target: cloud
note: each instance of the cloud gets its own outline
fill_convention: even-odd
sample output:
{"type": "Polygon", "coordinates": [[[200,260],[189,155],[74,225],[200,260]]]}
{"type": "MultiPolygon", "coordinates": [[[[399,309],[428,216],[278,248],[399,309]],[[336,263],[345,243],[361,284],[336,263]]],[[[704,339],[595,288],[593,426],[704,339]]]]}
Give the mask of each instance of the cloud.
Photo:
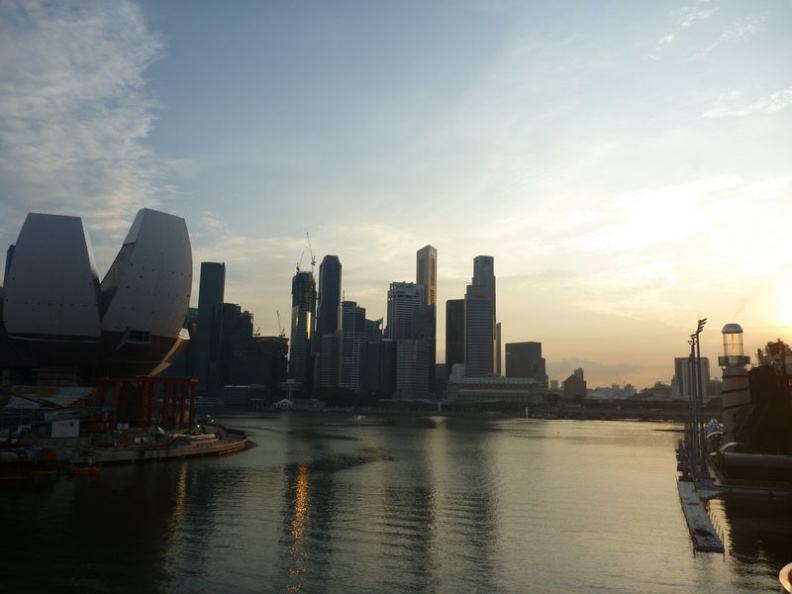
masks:
{"type": "MultiPolygon", "coordinates": [[[[0,237],[12,242],[27,212],[38,211],[85,216],[89,228],[117,239],[124,235],[135,212],[142,207],[158,205],[156,181],[161,172],[144,143],[153,125],[155,104],[146,93],[144,72],[163,50],[161,40],[148,29],[138,6],[128,2],[81,1],[64,3],[12,0],[0,3],[0,142],[0,191],[3,197],[0,213],[0,237]]],[[[102,252],[101,241],[94,243],[102,252]]]]}
{"type": "Polygon", "coordinates": [[[757,33],[760,29],[760,24],[765,19],[761,18],[740,19],[728,29],[722,33],[720,37],[701,51],[696,57],[705,57],[718,47],[724,44],[748,38],[757,33]]]}
{"type": "Polygon", "coordinates": [[[777,112],[792,104],[792,85],[789,86],[766,97],[747,103],[740,101],[741,94],[737,92],[732,92],[720,95],[714,106],[701,113],[702,118],[708,119],[745,117],[757,113],[765,113],[769,114],[777,112]]]}
{"type": "Polygon", "coordinates": [[[669,16],[672,23],[671,30],[662,36],[655,44],[655,50],[659,49],[674,42],[682,31],[688,29],[698,22],[708,20],[717,10],[717,8],[706,8],[699,6],[685,6],[671,12],[669,16]]]}

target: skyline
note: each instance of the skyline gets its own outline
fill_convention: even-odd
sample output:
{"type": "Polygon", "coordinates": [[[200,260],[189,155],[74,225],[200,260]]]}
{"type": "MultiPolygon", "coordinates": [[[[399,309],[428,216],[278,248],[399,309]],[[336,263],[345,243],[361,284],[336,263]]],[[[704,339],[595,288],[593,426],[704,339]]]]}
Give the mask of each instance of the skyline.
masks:
{"type": "Polygon", "coordinates": [[[251,311],[263,334],[278,335],[277,310],[285,323],[294,269],[305,251],[302,270],[308,270],[307,231],[317,260],[337,254],[343,266],[342,291],[373,319],[384,317],[389,283],[415,280],[415,252],[429,243],[437,249],[438,361],[444,361],[445,301],[464,297],[474,256],[494,256],[503,343],[541,341],[549,377],[560,380],[582,366],[590,386],[631,383],[639,387],[671,379],[674,357],[684,356],[699,317],[710,321],[702,336],[702,355],[715,360],[720,350],[722,325],[735,321],[744,327],[747,355],[772,339],[792,340],[792,255],[783,240],[792,206],[791,108],[792,6],[781,0],[756,5],[733,2],[590,4],[585,2],[337,4],[238,2],[230,9],[207,2],[5,2],[0,9],[0,184],[0,240],[3,251],[15,240],[28,211],[83,216],[93,241],[100,278],[106,273],[138,208],[153,207],[186,219],[195,258],[191,306],[197,306],[200,262],[226,262],[226,299],[251,311]]]}

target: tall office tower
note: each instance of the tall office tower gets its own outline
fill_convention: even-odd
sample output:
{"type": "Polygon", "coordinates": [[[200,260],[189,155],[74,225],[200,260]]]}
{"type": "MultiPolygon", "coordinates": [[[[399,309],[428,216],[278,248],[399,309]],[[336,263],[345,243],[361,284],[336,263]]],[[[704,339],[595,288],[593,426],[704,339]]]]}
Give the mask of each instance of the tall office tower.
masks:
{"type": "Polygon", "coordinates": [[[316,330],[317,334],[320,338],[313,346],[314,352],[321,352],[321,337],[327,333],[333,334],[340,328],[339,319],[341,306],[342,266],[337,255],[326,255],[321,262],[319,272],[319,285],[316,330]]]}
{"type": "Polygon", "coordinates": [[[426,286],[426,298],[425,305],[430,306],[436,306],[437,288],[437,249],[430,245],[428,245],[417,251],[416,279],[416,283],[426,286]]]}
{"type": "Polygon", "coordinates": [[[425,306],[426,286],[417,283],[395,282],[390,285],[387,305],[388,323],[386,330],[386,337],[395,342],[396,361],[396,383],[395,390],[397,397],[407,399],[428,397],[430,387],[429,382],[431,362],[430,352],[431,338],[431,326],[428,315],[431,309],[425,306]]]}
{"type": "Polygon", "coordinates": [[[416,252],[416,283],[425,286],[425,312],[423,317],[425,326],[423,332],[429,340],[429,366],[428,373],[430,388],[430,392],[434,392],[435,386],[436,344],[436,312],[437,290],[437,250],[432,245],[428,245],[416,252]]]}
{"type": "Polygon", "coordinates": [[[529,378],[534,380],[540,384],[547,385],[546,362],[542,355],[542,346],[540,342],[520,342],[518,343],[507,343],[505,356],[506,370],[506,377],[529,378]]]}
{"type": "Polygon", "coordinates": [[[208,388],[212,328],[215,306],[224,301],[225,272],[225,263],[209,262],[202,262],[200,272],[197,324],[197,334],[195,338],[194,367],[192,374],[199,379],[198,391],[205,394],[208,388]]]}
{"type": "Polygon", "coordinates": [[[467,377],[490,377],[496,373],[497,365],[496,296],[496,283],[494,273],[494,259],[490,256],[477,256],[474,260],[474,271],[472,282],[467,288],[465,298],[465,373],[467,377]]]}
{"type": "Polygon", "coordinates": [[[312,272],[298,271],[292,279],[292,305],[291,328],[289,351],[289,376],[302,384],[302,393],[309,394],[312,388],[313,372],[311,361],[311,343],[315,329],[315,317],[317,296],[315,279],[312,272]]]}
{"type": "Polygon", "coordinates": [[[359,393],[363,388],[365,362],[365,354],[367,322],[365,318],[366,310],[352,301],[343,301],[341,305],[342,313],[340,360],[339,387],[349,389],[359,393]]]}
{"type": "Polygon", "coordinates": [[[446,364],[446,374],[450,377],[454,364],[464,364],[465,332],[465,299],[453,299],[446,302],[446,331],[445,342],[446,364]]]}
{"type": "Polygon", "coordinates": [[[414,337],[414,327],[417,315],[422,311],[425,300],[425,286],[407,282],[392,282],[387,295],[387,322],[385,337],[392,340],[407,339],[414,337]]]}
{"type": "Polygon", "coordinates": [[[339,348],[339,340],[341,293],[342,267],[338,257],[334,255],[326,255],[320,265],[315,337],[310,347],[314,357],[314,366],[315,386],[322,388],[334,388],[338,386],[339,348]]]}
{"type": "MultiPolygon", "coordinates": [[[[672,381],[672,393],[673,397],[688,400],[693,392],[691,382],[696,375],[689,357],[676,357],[674,360],[674,377],[672,381]]],[[[710,369],[708,357],[701,357],[700,378],[702,393],[702,399],[706,400],[708,396],[708,386],[710,379],[710,369]]]]}

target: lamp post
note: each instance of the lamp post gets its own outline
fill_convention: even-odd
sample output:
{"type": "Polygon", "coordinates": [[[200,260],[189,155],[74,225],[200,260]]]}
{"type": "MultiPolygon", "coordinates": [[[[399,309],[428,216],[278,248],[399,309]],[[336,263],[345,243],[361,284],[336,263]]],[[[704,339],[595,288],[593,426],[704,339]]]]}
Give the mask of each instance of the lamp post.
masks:
{"type": "Polygon", "coordinates": [[[694,477],[703,475],[706,469],[706,456],[704,444],[703,426],[701,420],[701,407],[703,403],[703,390],[701,379],[700,335],[708,319],[705,318],[698,320],[696,331],[690,335],[689,343],[691,347],[691,352],[689,361],[691,413],[691,435],[692,449],[690,461],[694,477]]]}
{"type": "Polygon", "coordinates": [[[704,423],[700,416],[703,412],[703,393],[700,346],[700,335],[708,319],[699,319],[696,334],[696,375],[698,416],[699,423],[698,428],[702,472],[706,472],[706,453],[704,427],[704,423]]]}

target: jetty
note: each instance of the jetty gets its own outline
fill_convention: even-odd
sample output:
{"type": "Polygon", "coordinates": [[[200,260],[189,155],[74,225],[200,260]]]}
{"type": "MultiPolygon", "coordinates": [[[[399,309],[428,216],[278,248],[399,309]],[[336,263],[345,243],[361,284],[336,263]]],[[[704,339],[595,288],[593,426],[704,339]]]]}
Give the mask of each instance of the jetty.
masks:
{"type": "Polygon", "coordinates": [[[705,504],[692,480],[684,480],[680,478],[677,482],[678,490],[683,513],[695,550],[703,552],[725,553],[724,546],[710,518],[705,504]]]}

